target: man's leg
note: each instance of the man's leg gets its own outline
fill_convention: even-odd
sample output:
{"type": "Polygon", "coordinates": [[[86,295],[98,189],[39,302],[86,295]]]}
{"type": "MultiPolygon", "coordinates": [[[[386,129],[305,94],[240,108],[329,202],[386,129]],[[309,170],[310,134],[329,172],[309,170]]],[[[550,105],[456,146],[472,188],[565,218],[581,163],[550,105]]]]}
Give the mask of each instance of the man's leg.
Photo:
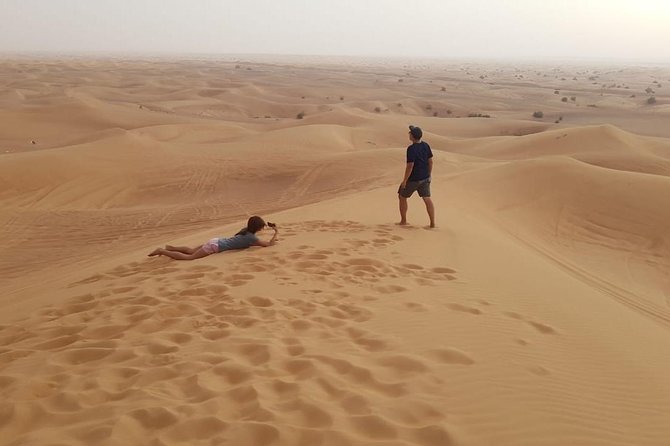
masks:
{"type": "Polygon", "coordinates": [[[434,205],[431,198],[429,197],[422,197],[426,206],[426,209],[430,219],[430,227],[433,228],[435,227],[435,212],[434,205]]]}
{"type": "Polygon", "coordinates": [[[401,219],[399,223],[397,224],[402,225],[407,225],[407,215],[408,205],[407,198],[403,197],[404,196],[399,195],[399,208],[401,219]]]}

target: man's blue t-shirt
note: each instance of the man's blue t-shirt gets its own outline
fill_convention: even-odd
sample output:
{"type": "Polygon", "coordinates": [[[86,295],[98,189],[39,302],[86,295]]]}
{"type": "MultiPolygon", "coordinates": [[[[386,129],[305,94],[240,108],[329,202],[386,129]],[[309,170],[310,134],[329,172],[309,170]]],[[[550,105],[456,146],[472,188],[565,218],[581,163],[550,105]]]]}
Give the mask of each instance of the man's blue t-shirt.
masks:
{"type": "Polygon", "coordinates": [[[433,158],[433,156],[430,146],[424,141],[418,143],[414,143],[407,148],[407,163],[413,162],[414,166],[408,181],[420,181],[426,179],[430,176],[428,162],[429,158],[433,158]]]}
{"type": "Polygon", "coordinates": [[[218,238],[218,246],[219,252],[227,250],[240,249],[248,248],[258,242],[258,239],[256,235],[248,231],[245,235],[236,235],[232,237],[228,238],[218,238]]]}

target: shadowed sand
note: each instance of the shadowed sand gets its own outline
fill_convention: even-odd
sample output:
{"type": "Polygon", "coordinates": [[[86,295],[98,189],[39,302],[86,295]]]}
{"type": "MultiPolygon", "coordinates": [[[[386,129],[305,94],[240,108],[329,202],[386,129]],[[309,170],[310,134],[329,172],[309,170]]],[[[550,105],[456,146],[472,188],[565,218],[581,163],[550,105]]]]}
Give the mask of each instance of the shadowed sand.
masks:
{"type": "Polygon", "coordinates": [[[662,69],[421,64],[267,61],[122,62],[81,60],[57,62],[20,60],[0,63],[0,240],[4,248],[0,266],[0,439],[7,445],[81,444],[298,445],[666,445],[670,432],[670,243],[670,142],[667,125],[669,72],[662,69]],[[427,219],[421,199],[409,199],[409,226],[397,227],[397,189],[403,170],[406,125],[421,125],[436,157],[432,186],[439,227],[424,231],[427,219]],[[214,236],[234,234],[250,213],[266,216],[280,225],[279,245],[214,255],[189,263],[145,255],[164,243],[195,246],[214,236]],[[653,85],[658,105],[646,107],[644,89],[653,85]],[[469,113],[492,114],[494,118],[466,118],[469,113]],[[542,121],[530,118],[537,109],[545,112],[542,121]]]}

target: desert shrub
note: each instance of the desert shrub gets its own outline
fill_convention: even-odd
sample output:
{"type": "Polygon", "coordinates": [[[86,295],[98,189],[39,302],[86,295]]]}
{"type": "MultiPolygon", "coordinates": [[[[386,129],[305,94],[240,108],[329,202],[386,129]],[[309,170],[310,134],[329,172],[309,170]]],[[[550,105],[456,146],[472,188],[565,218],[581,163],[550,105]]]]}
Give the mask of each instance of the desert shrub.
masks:
{"type": "Polygon", "coordinates": [[[433,113],[433,117],[437,117],[438,116],[438,112],[436,111],[434,112],[433,113]]]}
{"type": "Polygon", "coordinates": [[[558,120],[553,121],[557,124],[561,121],[557,119],[558,120]]]}
{"type": "Polygon", "coordinates": [[[340,100],[343,101],[344,100],[344,96],[340,96],[340,100]]]}
{"type": "Polygon", "coordinates": [[[647,94],[651,94],[655,93],[653,89],[651,87],[647,87],[645,90],[645,91],[647,94]]]}
{"type": "Polygon", "coordinates": [[[484,118],[488,118],[492,117],[488,114],[476,113],[470,113],[469,112],[468,117],[473,118],[477,117],[484,118]]]}
{"type": "Polygon", "coordinates": [[[377,113],[380,113],[381,112],[381,108],[379,107],[375,107],[374,111],[377,113]]]}
{"type": "Polygon", "coordinates": [[[444,87],[441,87],[441,91],[444,92],[446,91],[446,87],[442,86],[444,87]]]}
{"type": "Polygon", "coordinates": [[[567,103],[568,99],[567,97],[562,97],[561,101],[567,103]]]}
{"type": "Polygon", "coordinates": [[[400,83],[404,82],[404,80],[402,79],[398,79],[399,84],[400,83]]]}
{"type": "Polygon", "coordinates": [[[425,109],[430,111],[431,109],[432,111],[432,106],[433,105],[429,104],[425,106],[425,109]]]}
{"type": "Polygon", "coordinates": [[[571,96],[570,99],[571,101],[575,102],[576,100],[576,96],[571,96]]]}
{"type": "Polygon", "coordinates": [[[653,96],[652,96],[647,99],[647,104],[655,104],[657,102],[655,97],[653,96]]]}
{"type": "Polygon", "coordinates": [[[402,107],[402,103],[397,103],[398,108],[399,107],[402,107]]]}
{"type": "Polygon", "coordinates": [[[236,65],[235,68],[235,69],[239,69],[242,67],[240,65],[236,65]]]}
{"type": "Polygon", "coordinates": [[[559,90],[554,90],[554,94],[556,95],[560,94],[559,90]]]}
{"type": "Polygon", "coordinates": [[[296,115],[296,119],[303,119],[305,115],[305,113],[306,112],[302,111],[296,115]]]}
{"type": "Polygon", "coordinates": [[[544,117],[544,115],[542,111],[535,111],[532,116],[535,118],[536,118],[540,119],[544,117]]]}
{"type": "Polygon", "coordinates": [[[445,112],[449,115],[453,114],[452,113],[452,109],[451,111],[450,109],[445,112]]]}
{"type": "Polygon", "coordinates": [[[597,108],[597,105],[595,104],[587,104],[587,107],[596,108],[597,108]]]}
{"type": "Polygon", "coordinates": [[[630,98],[634,98],[637,96],[635,94],[631,94],[630,97],[630,98]]]}

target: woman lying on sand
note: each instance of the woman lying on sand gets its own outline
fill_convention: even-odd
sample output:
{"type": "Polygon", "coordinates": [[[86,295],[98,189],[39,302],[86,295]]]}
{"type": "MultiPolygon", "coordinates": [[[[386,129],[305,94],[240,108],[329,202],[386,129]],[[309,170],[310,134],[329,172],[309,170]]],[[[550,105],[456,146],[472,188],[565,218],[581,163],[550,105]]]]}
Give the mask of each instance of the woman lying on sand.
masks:
{"type": "Polygon", "coordinates": [[[267,223],[274,231],[273,237],[268,241],[259,240],[256,233],[265,227],[266,223],[260,216],[253,216],[249,218],[246,228],[239,231],[235,236],[228,238],[214,238],[205,243],[194,248],[186,247],[178,247],[167,245],[163,248],[157,248],[147,256],[155,256],[164,255],[176,260],[192,260],[204,257],[219,252],[228,250],[243,249],[253,246],[257,246],[266,247],[274,245],[277,239],[278,231],[276,226],[272,223],[267,223]]]}

